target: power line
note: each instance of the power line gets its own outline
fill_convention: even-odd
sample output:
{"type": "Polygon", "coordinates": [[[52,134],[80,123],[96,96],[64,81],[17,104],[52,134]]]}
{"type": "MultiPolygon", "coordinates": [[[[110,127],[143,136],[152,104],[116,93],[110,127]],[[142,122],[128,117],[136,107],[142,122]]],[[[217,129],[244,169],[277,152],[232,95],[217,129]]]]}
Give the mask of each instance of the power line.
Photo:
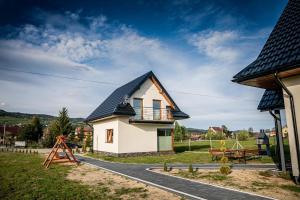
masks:
{"type": "Polygon", "coordinates": [[[27,71],[18,70],[6,68],[0,67],[0,70],[7,71],[23,73],[31,74],[36,75],[52,77],[57,78],[67,79],[71,80],[75,80],[89,82],[100,84],[113,85],[117,85],[116,83],[110,82],[100,81],[92,80],[82,79],[74,77],[65,76],[52,74],[47,73],[43,73],[27,71]]]}
{"type": "MultiPolygon", "coordinates": [[[[64,79],[81,81],[94,83],[101,84],[118,86],[119,85],[118,83],[103,81],[90,80],[73,77],[60,75],[45,73],[36,72],[19,70],[2,67],[0,67],[0,70],[13,72],[30,74],[35,75],[42,76],[46,76],[51,77],[64,79]]],[[[175,90],[168,90],[175,93],[190,95],[206,97],[218,99],[240,101],[246,101],[257,102],[257,100],[247,99],[239,99],[225,98],[222,96],[216,96],[199,93],[188,92],[175,90]]]]}

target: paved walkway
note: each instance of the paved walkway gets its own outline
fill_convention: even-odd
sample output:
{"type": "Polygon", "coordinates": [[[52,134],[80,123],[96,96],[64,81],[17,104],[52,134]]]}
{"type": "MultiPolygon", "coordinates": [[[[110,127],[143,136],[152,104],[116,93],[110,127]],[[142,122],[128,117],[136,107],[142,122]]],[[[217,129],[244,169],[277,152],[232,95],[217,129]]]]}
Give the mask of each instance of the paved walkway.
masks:
{"type": "MultiPolygon", "coordinates": [[[[205,200],[203,199],[214,200],[253,200],[265,200],[270,198],[265,197],[243,192],[223,188],[207,184],[198,183],[191,181],[161,174],[147,170],[145,169],[150,168],[159,167],[159,165],[128,164],[107,162],[91,158],[83,157],[77,155],[78,159],[83,162],[93,165],[99,168],[107,170],[145,183],[151,185],[176,193],[189,199],[198,199],[205,200]]],[[[239,164],[232,167],[237,168],[265,169],[274,168],[274,165],[249,165],[239,164]]],[[[198,164],[193,166],[201,168],[215,168],[218,166],[215,164],[206,164],[202,165],[198,164]]],[[[173,167],[186,167],[186,165],[173,165],[173,167]]]]}

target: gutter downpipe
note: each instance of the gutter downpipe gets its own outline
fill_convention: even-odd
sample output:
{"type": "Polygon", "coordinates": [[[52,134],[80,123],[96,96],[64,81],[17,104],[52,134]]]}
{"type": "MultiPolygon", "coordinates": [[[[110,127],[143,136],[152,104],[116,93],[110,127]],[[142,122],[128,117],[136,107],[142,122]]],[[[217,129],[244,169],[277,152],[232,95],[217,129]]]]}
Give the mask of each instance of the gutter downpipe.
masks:
{"type": "Polygon", "coordinates": [[[275,115],[270,109],[269,112],[272,116],[273,117],[275,122],[276,140],[276,156],[279,156],[279,162],[280,170],[284,172],[286,172],[286,164],[285,160],[284,147],[282,133],[282,128],[281,123],[280,112],[279,110],[275,110],[275,115]],[[279,153],[278,151],[279,149],[279,153]]]}
{"type": "Polygon", "coordinates": [[[296,149],[296,153],[298,168],[298,177],[294,177],[296,178],[296,183],[299,184],[300,184],[300,161],[299,144],[298,132],[297,125],[295,110],[295,107],[294,102],[293,95],[290,91],[283,83],[279,77],[277,75],[277,71],[274,75],[274,77],[276,81],[283,90],[287,93],[289,98],[291,111],[293,127],[294,131],[295,143],[296,149]]]}

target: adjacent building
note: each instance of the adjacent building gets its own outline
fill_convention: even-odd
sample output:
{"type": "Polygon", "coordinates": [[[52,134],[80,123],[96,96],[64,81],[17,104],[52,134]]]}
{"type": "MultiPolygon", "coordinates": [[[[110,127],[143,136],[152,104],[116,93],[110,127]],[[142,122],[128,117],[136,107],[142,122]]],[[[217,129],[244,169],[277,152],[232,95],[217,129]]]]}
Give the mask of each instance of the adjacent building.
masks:
{"type": "Polygon", "coordinates": [[[300,0],[290,0],[289,1],[258,57],[244,69],[233,77],[233,82],[249,86],[267,89],[266,90],[259,105],[258,109],[262,111],[269,111],[272,116],[274,117],[278,139],[277,140],[280,147],[280,153],[282,160],[281,164],[285,166],[284,157],[282,142],[282,132],[280,116],[280,109],[284,109],[285,111],[288,130],[288,134],[293,174],[298,182],[300,181],[299,177],[300,155],[300,146],[299,148],[300,138],[299,132],[300,130],[300,0]]]}

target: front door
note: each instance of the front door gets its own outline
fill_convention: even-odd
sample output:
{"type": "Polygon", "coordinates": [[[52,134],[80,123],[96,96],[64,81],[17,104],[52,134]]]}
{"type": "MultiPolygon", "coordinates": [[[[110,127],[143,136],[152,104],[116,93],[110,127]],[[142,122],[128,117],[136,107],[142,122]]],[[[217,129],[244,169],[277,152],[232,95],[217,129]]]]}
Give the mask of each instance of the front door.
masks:
{"type": "Polygon", "coordinates": [[[172,143],[172,129],[157,129],[158,148],[158,151],[169,151],[173,150],[172,143]]]}

